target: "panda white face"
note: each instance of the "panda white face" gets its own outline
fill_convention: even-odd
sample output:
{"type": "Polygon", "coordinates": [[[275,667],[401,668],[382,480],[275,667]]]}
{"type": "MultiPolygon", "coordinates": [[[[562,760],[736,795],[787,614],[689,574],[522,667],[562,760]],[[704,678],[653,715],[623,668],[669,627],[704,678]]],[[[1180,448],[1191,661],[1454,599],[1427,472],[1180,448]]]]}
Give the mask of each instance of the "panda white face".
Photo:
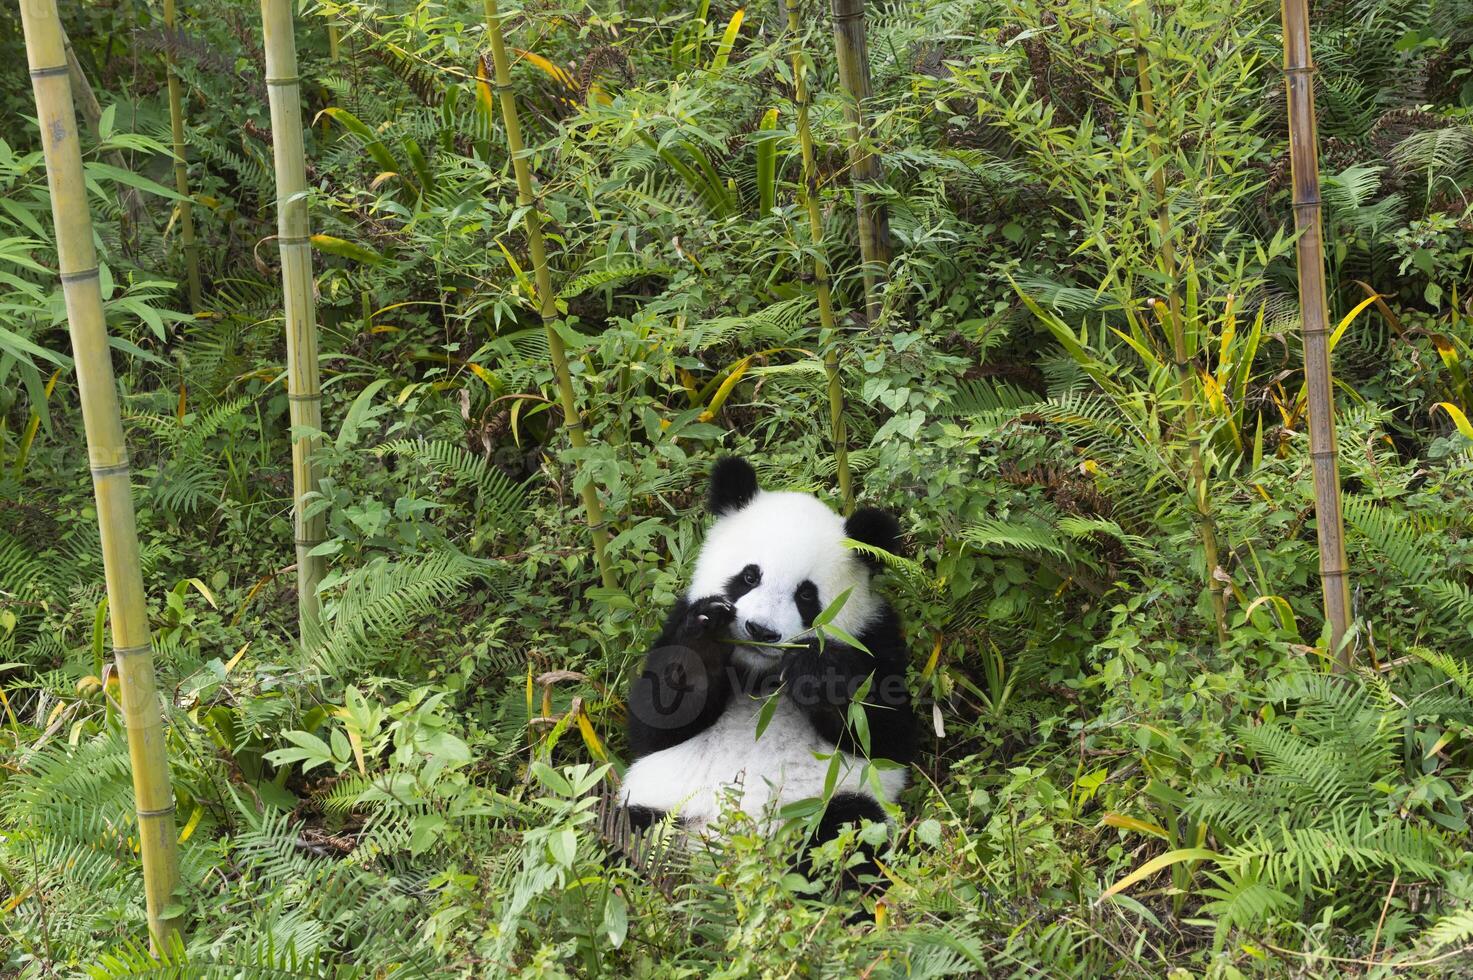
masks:
{"type": "Polygon", "coordinates": [[[696,565],[688,595],[692,599],[718,594],[727,596],[737,608],[730,636],[738,645],[734,658],[747,669],[772,668],[786,651],[779,644],[808,635],[815,617],[848,589],[848,598],[831,623],[851,635],[858,635],[876,616],[880,604],[870,585],[870,570],[859,554],[841,543],[849,536],[844,520],[813,496],[799,493],[758,491],[737,509],[721,512],[710,529],[696,565]]]}

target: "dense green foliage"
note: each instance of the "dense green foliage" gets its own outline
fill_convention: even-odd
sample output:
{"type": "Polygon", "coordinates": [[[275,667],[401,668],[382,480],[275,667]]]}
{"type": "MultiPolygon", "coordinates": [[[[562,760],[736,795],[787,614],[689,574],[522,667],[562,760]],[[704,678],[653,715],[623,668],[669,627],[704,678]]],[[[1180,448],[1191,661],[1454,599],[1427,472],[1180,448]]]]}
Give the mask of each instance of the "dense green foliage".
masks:
{"type": "Polygon", "coordinates": [[[874,146],[883,158],[895,258],[878,320],[866,319],[827,7],[808,3],[804,38],[788,36],[780,4],[629,2],[503,9],[578,394],[591,447],[572,453],[563,435],[511,172],[484,68],[480,5],[308,3],[299,17],[325,386],[326,643],[297,650],[281,304],[258,11],[249,3],[183,4],[176,36],[146,0],[64,1],[61,15],[105,112],[87,145],[179,808],[189,938],[160,962],[147,953],[126,750],[110,674],[98,542],[18,18],[0,12],[0,921],[0,972],[22,975],[545,976],[1323,976],[1466,970],[1473,941],[1473,576],[1473,381],[1473,5],[1466,0],[1332,0],[1314,5],[1331,304],[1348,321],[1335,349],[1358,671],[1336,679],[1322,635],[1294,276],[1277,5],[1264,2],[898,1],[869,10],[874,146]],[[881,847],[886,877],[856,924],[832,884],[857,835],[824,845],[813,884],[788,870],[800,826],[769,842],[734,818],[722,846],[691,854],[621,832],[606,803],[622,762],[622,694],[700,542],[702,474],[721,452],[746,453],[768,483],[837,497],[787,56],[796,42],[808,51],[827,249],[842,326],[842,376],[858,497],[899,514],[913,555],[886,576],[910,631],[926,746],[895,826],[858,832],[881,847]],[[207,299],[190,315],[172,201],[162,51],[179,63],[207,299]],[[577,490],[591,479],[611,520],[618,592],[599,588],[577,490]],[[1162,300],[1180,298],[1190,370],[1175,370],[1162,300]],[[1217,643],[1207,582],[1226,592],[1227,643],[1217,643]],[[1140,65],[1156,92],[1156,119],[1140,113],[1140,65]],[[1203,565],[1202,521],[1221,543],[1217,569],[1203,565]]]}

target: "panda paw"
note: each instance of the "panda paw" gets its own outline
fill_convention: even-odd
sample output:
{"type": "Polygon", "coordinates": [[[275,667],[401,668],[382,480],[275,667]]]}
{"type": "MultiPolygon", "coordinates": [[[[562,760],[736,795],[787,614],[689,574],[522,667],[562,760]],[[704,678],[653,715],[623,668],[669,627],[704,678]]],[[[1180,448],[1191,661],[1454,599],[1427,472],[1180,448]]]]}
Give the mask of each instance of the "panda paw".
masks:
{"type": "Polygon", "coordinates": [[[735,617],[735,606],[723,596],[715,595],[691,601],[686,611],[676,638],[686,642],[690,642],[713,637],[730,625],[735,617]]]}

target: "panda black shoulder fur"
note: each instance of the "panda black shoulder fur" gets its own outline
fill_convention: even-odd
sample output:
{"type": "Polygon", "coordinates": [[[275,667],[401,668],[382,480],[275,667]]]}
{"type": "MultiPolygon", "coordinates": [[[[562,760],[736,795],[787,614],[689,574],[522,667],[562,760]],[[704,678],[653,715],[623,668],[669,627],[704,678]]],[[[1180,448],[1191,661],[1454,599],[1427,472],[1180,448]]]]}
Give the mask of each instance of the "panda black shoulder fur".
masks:
{"type": "Polygon", "coordinates": [[[846,722],[851,699],[867,678],[874,677],[864,700],[870,757],[902,764],[875,770],[884,800],[896,801],[916,751],[915,721],[905,681],[906,649],[895,610],[870,586],[875,564],[841,543],[846,537],[893,552],[899,549],[900,530],[893,516],[869,507],[843,519],[812,495],[760,490],[754,469],[742,459],[720,459],[712,473],[708,503],[714,515],[685,597],[678,600],[631,690],[628,707],[630,749],[633,757],[620,794],[634,824],[642,826],[673,811],[683,827],[700,830],[719,816],[723,799],[735,793],[742,809],[771,831],[775,811],[791,802],[822,796],[830,762],[815,756],[844,752],[842,771],[817,832],[820,838],[832,836],[843,823],[886,818],[868,778],[859,740],[846,722]],[[820,647],[811,630],[815,617],[847,589],[850,595],[831,624],[860,641],[869,654],[827,637],[820,647]],[[759,710],[773,691],[779,699],[760,741],[755,737],[759,710]]]}

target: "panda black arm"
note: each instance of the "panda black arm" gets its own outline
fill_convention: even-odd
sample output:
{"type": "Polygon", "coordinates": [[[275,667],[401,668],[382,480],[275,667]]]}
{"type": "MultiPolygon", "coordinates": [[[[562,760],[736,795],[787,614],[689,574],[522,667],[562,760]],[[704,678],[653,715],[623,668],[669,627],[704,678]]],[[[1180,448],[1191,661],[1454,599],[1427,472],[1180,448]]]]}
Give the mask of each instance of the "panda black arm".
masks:
{"type": "Polygon", "coordinates": [[[815,639],[789,654],[783,668],[784,694],[803,711],[821,737],[846,751],[859,755],[861,746],[847,723],[848,708],[855,694],[871,673],[874,677],[864,701],[871,758],[882,758],[908,765],[914,759],[917,749],[916,725],[905,679],[907,656],[896,615],[888,606],[880,618],[856,638],[868,648],[868,653],[828,637],[821,648],[815,639]]]}
{"type": "Polygon", "coordinates": [[[676,602],[658,639],[646,656],[641,675],[632,683],[628,701],[628,733],[631,756],[636,759],[681,743],[709,728],[724,711],[730,695],[729,665],[732,647],[721,639],[734,616],[734,608],[723,596],[712,596],[692,601],[682,598],[676,602]]]}

